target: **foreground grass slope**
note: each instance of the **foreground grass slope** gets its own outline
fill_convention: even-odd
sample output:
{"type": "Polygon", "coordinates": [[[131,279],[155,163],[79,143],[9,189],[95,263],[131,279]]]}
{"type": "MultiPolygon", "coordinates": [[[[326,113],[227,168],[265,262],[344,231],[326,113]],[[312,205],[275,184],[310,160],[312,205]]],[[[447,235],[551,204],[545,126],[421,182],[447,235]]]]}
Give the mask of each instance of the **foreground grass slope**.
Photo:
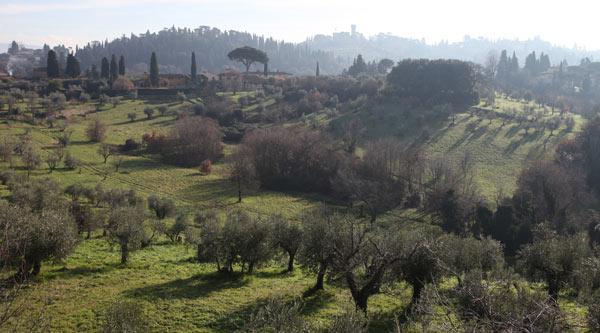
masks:
{"type": "MultiPolygon", "coordinates": [[[[291,274],[282,274],[283,262],[273,262],[251,276],[222,277],[216,274],[214,265],[194,263],[194,248],[161,240],[158,244],[134,253],[127,267],[120,267],[118,247],[113,248],[98,235],[91,240],[82,240],[75,252],[64,262],[44,266],[36,284],[20,297],[29,304],[19,319],[28,318],[42,311],[52,331],[63,332],[96,331],[102,323],[104,307],[116,299],[140,301],[154,331],[190,332],[229,332],[241,327],[255,307],[271,296],[299,297],[314,283],[314,275],[299,269],[291,274]]],[[[218,162],[210,175],[202,175],[196,169],[172,167],[153,156],[125,156],[125,161],[117,173],[109,162],[106,166],[97,152],[99,145],[87,142],[84,128],[97,116],[109,125],[106,143],[121,144],[128,138],[139,140],[144,133],[168,131],[176,116],[157,116],[148,120],[142,111],[147,105],[141,101],[127,101],[114,108],[108,107],[103,111],[85,116],[72,115],[68,127],[73,131],[72,142],[66,149],[83,162],[81,170],[58,169],[51,173],[44,167],[33,172],[33,177],[50,177],[64,186],[76,183],[91,187],[100,182],[107,188],[131,188],[146,196],[153,194],[173,198],[180,209],[192,212],[199,209],[216,207],[224,209],[237,204],[237,189],[227,178],[227,162],[218,162]],[[129,121],[126,115],[131,112],[138,114],[136,121],[129,121]]],[[[550,134],[550,130],[525,130],[519,122],[485,118],[485,113],[471,114],[465,112],[457,115],[454,123],[447,121],[435,127],[423,141],[426,153],[432,157],[443,155],[457,162],[467,151],[472,155],[476,172],[476,181],[486,198],[492,201],[499,190],[510,193],[523,166],[551,153],[558,142],[571,134],[564,126],[550,134]]],[[[312,195],[263,191],[247,192],[241,207],[259,214],[280,214],[293,219],[302,210],[317,204],[323,198],[312,195]]],[[[350,302],[350,294],[343,286],[332,283],[321,293],[305,299],[304,315],[323,327],[350,302]]],[[[370,302],[370,314],[375,315],[371,332],[388,331],[394,326],[393,317],[410,303],[411,291],[403,284],[374,297],[370,302]]],[[[0,135],[18,136],[28,132],[41,150],[48,150],[55,144],[59,129],[31,125],[26,123],[8,121],[0,124],[0,135]]],[[[393,121],[382,121],[369,129],[373,137],[396,135],[403,119],[395,115],[393,121]]],[[[576,324],[583,321],[584,311],[565,298],[561,304],[573,317],[571,321],[576,324]]],[[[497,108],[489,112],[505,112],[501,105],[510,101],[499,100],[497,108]]],[[[169,106],[172,111],[185,107],[189,102],[169,106]]],[[[423,133],[408,133],[403,137],[412,138],[423,133]]],[[[227,147],[226,154],[231,152],[233,147],[227,147]]],[[[579,117],[575,131],[582,121],[579,117]]]]}

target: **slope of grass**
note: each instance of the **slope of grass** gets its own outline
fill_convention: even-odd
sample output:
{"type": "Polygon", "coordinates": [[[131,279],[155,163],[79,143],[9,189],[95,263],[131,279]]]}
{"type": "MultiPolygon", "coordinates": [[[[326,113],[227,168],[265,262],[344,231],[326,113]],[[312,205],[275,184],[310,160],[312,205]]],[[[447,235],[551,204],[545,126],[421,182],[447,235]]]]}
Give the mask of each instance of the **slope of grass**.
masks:
{"type": "MultiPolygon", "coordinates": [[[[31,299],[32,310],[22,312],[19,319],[27,320],[35,310],[43,311],[52,331],[61,332],[97,331],[103,319],[103,309],[114,299],[136,300],[142,304],[153,331],[188,332],[230,332],[242,326],[255,307],[270,296],[298,297],[315,282],[312,273],[298,270],[292,274],[282,274],[283,262],[274,261],[251,276],[222,277],[216,274],[214,265],[193,262],[194,249],[180,244],[172,244],[165,241],[134,253],[128,267],[119,267],[119,250],[97,235],[93,240],[83,240],[72,255],[60,264],[46,263],[35,287],[27,291],[20,297],[31,299]]],[[[91,186],[101,183],[106,187],[132,188],[145,196],[153,194],[173,198],[180,209],[190,212],[200,209],[216,207],[222,209],[238,206],[258,214],[281,214],[292,219],[300,212],[324,199],[315,195],[261,191],[246,191],[242,205],[237,203],[237,189],[227,178],[227,164],[216,162],[210,175],[202,175],[194,168],[179,168],[164,163],[153,156],[125,156],[125,161],[119,172],[111,171],[103,181],[106,169],[113,170],[111,157],[105,166],[97,152],[99,145],[87,142],[84,128],[96,116],[109,125],[107,144],[122,144],[128,137],[139,141],[144,133],[168,131],[175,120],[174,116],[157,116],[147,120],[142,110],[148,105],[140,101],[127,101],[114,108],[107,106],[100,112],[86,116],[72,116],[68,128],[73,131],[72,144],[66,148],[84,163],[80,170],[67,170],[62,167],[50,174],[45,166],[33,172],[33,177],[50,177],[64,186],[75,183],[91,186]],[[126,115],[131,112],[137,113],[137,121],[130,122],[126,115]]],[[[513,188],[521,168],[537,158],[550,155],[557,142],[570,135],[563,126],[551,136],[549,130],[525,131],[516,121],[486,120],[484,114],[472,115],[465,112],[458,115],[454,125],[449,121],[429,125],[430,133],[424,142],[426,154],[432,157],[444,155],[451,160],[458,160],[468,151],[475,162],[476,181],[487,200],[493,200],[499,188],[508,194],[513,188]]],[[[370,301],[370,312],[373,317],[372,332],[390,331],[393,325],[393,317],[410,302],[410,290],[401,283],[385,290],[370,301]]],[[[305,299],[304,316],[323,327],[351,301],[348,291],[338,283],[327,285],[326,291],[305,299]]],[[[422,128],[415,123],[406,124],[401,114],[378,113],[373,117],[358,112],[343,117],[363,117],[371,132],[369,137],[398,136],[408,141],[423,137],[422,128]]],[[[60,130],[11,121],[0,124],[0,135],[18,136],[30,131],[32,139],[45,153],[55,145],[60,130]]],[[[575,302],[564,300],[565,307],[574,317],[573,322],[583,322],[584,311],[575,302]]],[[[327,114],[314,114],[296,122],[320,124],[331,120],[327,114]]],[[[503,103],[520,103],[499,99],[493,112],[504,112],[503,103]]],[[[384,217],[394,221],[411,219],[409,214],[384,217]]],[[[171,110],[186,107],[187,103],[170,105],[171,110]]],[[[252,105],[245,112],[256,112],[257,105],[252,105]]],[[[246,93],[238,93],[235,100],[246,93]]],[[[6,168],[6,164],[0,164],[0,169],[6,168]]],[[[578,125],[583,122],[576,118],[578,125]]]]}
{"type": "MultiPolygon", "coordinates": [[[[298,269],[293,273],[282,273],[284,265],[275,263],[250,276],[235,275],[225,276],[218,274],[214,265],[197,263],[193,260],[194,249],[165,242],[132,254],[130,264],[126,267],[118,266],[119,256],[117,247],[112,248],[104,239],[96,238],[82,242],[75,252],[62,264],[45,266],[37,281],[38,286],[33,292],[24,295],[35,308],[43,309],[52,331],[69,332],[97,331],[102,322],[104,308],[116,299],[133,300],[139,302],[148,318],[152,331],[187,332],[229,332],[242,327],[251,313],[261,302],[272,296],[298,297],[314,283],[314,276],[298,269]]],[[[325,325],[351,300],[346,288],[328,285],[325,291],[304,299],[303,315],[318,325],[325,325]]],[[[389,318],[374,324],[374,331],[391,327],[390,317],[410,301],[410,292],[403,287],[393,293],[375,296],[370,303],[373,313],[389,318]]],[[[21,313],[25,318],[29,313],[21,313]]]]}
{"type": "MultiPolygon", "coordinates": [[[[394,137],[408,144],[417,143],[421,145],[429,158],[444,158],[457,163],[466,154],[470,155],[473,161],[474,179],[480,190],[483,197],[488,201],[493,202],[499,192],[510,194],[515,188],[517,178],[522,169],[538,159],[546,157],[551,157],[557,144],[579,130],[584,123],[584,119],[577,115],[571,115],[576,123],[572,130],[568,130],[564,120],[559,129],[552,131],[542,126],[525,130],[526,122],[521,122],[514,117],[504,121],[502,117],[513,111],[533,118],[534,113],[539,116],[538,123],[543,123],[554,117],[559,117],[558,112],[552,113],[549,107],[540,107],[534,103],[507,99],[499,96],[494,107],[489,107],[482,104],[477,107],[479,113],[468,110],[459,110],[451,120],[432,117],[428,123],[423,123],[424,117],[394,105],[380,105],[371,109],[359,108],[344,114],[334,122],[344,122],[356,119],[365,127],[364,135],[367,140],[394,137]],[[492,112],[495,117],[488,117],[492,112]]],[[[337,126],[339,132],[342,126],[337,126]]]]}

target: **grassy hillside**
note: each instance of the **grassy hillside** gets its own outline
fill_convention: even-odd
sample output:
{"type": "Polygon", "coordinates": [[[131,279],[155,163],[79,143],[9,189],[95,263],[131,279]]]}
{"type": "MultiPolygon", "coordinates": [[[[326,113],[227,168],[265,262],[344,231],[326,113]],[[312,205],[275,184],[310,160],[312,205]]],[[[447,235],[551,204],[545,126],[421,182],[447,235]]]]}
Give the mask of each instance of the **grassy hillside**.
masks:
{"type": "MultiPolygon", "coordinates": [[[[314,275],[297,269],[293,274],[281,273],[285,264],[276,260],[252,276],[236,276],[226,279],[215,275],[215,266],[193,262],[194,248],[168,243],[164,238],[157,244],[132,254],[129,266],[119,267],[119,251],[97,235],[91,240],[83,240],[74,253],[63,262],[44,266],[38,282],[19,297],[30,300],[20,320],[42,311],[52,331],[76,332],[97,330],[103,318],[103,309],[116,298],[140,301],[154,331],[189,332],[229,332],[243,325],[246,318],[258,304],[272,295],[299,296],[314,283],[314,275]]],[[[211,207],[224,208],[238,204],[236,188],[227,179],[227,164],[218,162],[210,175],[202,175],[196,169],[173,167],[152,156],[125,156],[125,164],[115,173],[110,159],[106,166],[97,152],[99,145],[86,142],[85,127],[96,116],[109,125],[107,144],[121,144],[130,137],[139,141],[144,133],[168,131],[176,117],[171,115],[146,119],[143,110],[146,105],[141,101],[126,101],[114,108],[106,106],[103,111],[83,116],[76,114],[92,106],[73,106],[68,128],[73,130],[72,142],[67,149],[83,163],[81,170],[67,170],[61,167],[50,174],[45,166],[33,172],[33,177],[50,177],[64,186],[75,183],[93,187],[100,182],[106,187],[132,188],[145,196],[153,194],[173,198],[181,209],[189,211],[211,207]],[[129,112],[137,113],[137,120],[132,122],[126,117],[129,112]]],[[[522,167],[535,159],[551,153],[556,143],[570,134],[563,125],[551,135],[549,129],[526,132],[516,119],[504,123],[499,119],[488,120],[485,112],[474,115],[464,112],[458,114],[453,125],[450,120],[431,126],[426,136],[414,125],[407,126],[399,114],[375,115],[362,111],[351,115],[361,117],[366,121],[372,138],[398,134],[400,128],[413,128],[400,136],[407,141],[420,137],[429,156],[445,155],[451,159],[459,159],[468,151],[475,162],[476,180],[486,198],[492,200],[500,188],[507,194],[514,188],[516,178],[522,167]]],[[[242,207],[258,214],[281,214],[293,218],[302,210],[318,203],[323,198],[313,195],[264,191],[254,191],[246,194],[242,207]]],[[[374,315],[371,332],[386,331],[393,327],[393,316],[404,309],[411,297],[410,289],[402,284],[375,296],[370,303],[370,313],[374,315]]],[[[304,314],[320,325],[325,325],[351,301],[348,290],[332,282],[323,293],[305,299],[304,314]]],[[[40,149],[48,151],[55,143],[60,129],[35,126],[22,122],[7,121],[0,124],[0,135],[18,136],[29,133],[40,149]]],[[[572,316],[571,321],[579,323],[585,314],[572,303],[565,301],[561,305],[572,316]]],[[[512,102],[521,107],[523,103],[500,99],[492,112],[499,113],[507,112],[512,102]]],[[[167,105],[173,112],[190,104],[186,102],[167,105]]],[[[321,113],[310,116],[322,122],[331,119],[321,113]]],[[[254,112],[259,105],[249,105],[243,112],[254,112]]],[[[576,118],[576,129],[583,121],[576,118]]],[[[265,108],[276,102],[269,99],[265,108]]],[[[226,154],[231,152],[232,147],[227,147],[226,154]]]]}
{"type": "Polygon", "coordinates": [[[422,118],[411,116],[406,118],[404,109],[394,105],[386,105],[360,109],[343,115],[340,119],[334,120],[343,122],[358,118],[366,128],[366,139],[375,139],[387,137],[395,137],[407,143],[419,143],[429,158],[445,158],[457,163],[466,153],[470,154],[475,172],[475,180],[483,197],[489,201],[494,201],[499,191],[505,194],[511,194],[516,185],[516,180],[522,169],[534,161],[552,155],[557,144],[579,130],[585,121],[578,115],[563,116],[560,127],[553,131],[542,126],[535,127],[525,130],[528,121],[519,120],[519,116],[532,118],[537,115],[537,123],[543,123],[559,117],[558,112],[553,113],[550,108],[539,106],[535,104],[498,97],[494,108],[481,104],[475,108],[480,111],[460,110],[453,119],[434,119],[424,124],[422,118]],[[570,116],[576,124],[572,129],[567,129],[566,120],[570,116]]]}

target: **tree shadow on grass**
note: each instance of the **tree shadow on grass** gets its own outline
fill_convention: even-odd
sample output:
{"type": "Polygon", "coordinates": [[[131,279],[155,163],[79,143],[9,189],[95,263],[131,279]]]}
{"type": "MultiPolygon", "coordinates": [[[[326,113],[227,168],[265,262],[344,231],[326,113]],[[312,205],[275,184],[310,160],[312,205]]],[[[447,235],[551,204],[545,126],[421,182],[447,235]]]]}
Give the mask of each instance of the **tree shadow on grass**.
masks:
{"type": "Polygon", "coordinates": [[[505,149],[504,152],[505,155],[511,155],[521,146],[531,142],[539,140],[540,138],[544,136],[544,132],[542,131],[536,131],[534,132],[529,132],[528,134],[524,134],[520,139],[512,141],[505,149]]]}
{"type": "Polygon", "coordinates": [[[73,268],[69,268],[63,267],[59,269],[47,272],[44,276],[45,278],[50,280],[57,279],[63,279],[76,278],[87,277],[110,272],[116,269],[118,266],[104,265],[106,266],[95,267],[85,266],[81,266],[73,268]]]}
{"type": "Polygon", "coordinates": [[[320,290],[310,293],[305,293],[303,296],[303,302],[302,315],[311,315],[316,313],[327,305],[335,300],[335,295],[333,292],[326,290],[320,290]]]}
{"type": "Polygon", "coordinates": [[[506,131],[505,136],[505,137],[510,138],[514,136],[521,130],[521,126],[519,125],[513,125],[506,131]]]}
{"type": "Polygon", "coordinates": [[[216,272],[194,276],[186,279],[179,279],[159,284],[129,290],[125,292],[125,296],[133,298],[140,298],[148,300],[192,299],[208,296],[212,293],[228,289],[233,289],[245,286],[248,282],[245,276],[239,273],[225,274],[216,272]]]}

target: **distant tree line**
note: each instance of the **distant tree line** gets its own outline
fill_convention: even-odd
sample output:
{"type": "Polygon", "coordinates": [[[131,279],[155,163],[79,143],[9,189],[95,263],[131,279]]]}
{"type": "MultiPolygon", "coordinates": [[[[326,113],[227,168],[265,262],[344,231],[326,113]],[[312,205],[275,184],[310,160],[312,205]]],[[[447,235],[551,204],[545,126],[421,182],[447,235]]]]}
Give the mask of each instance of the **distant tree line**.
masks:
{"type": "Polygon", "coordinates": [[[221,31],[215,28],[200,27],[194,30],[170,28],[156,33],[148,33],[116,39],[112,41],[90,43],[77,51],[75,55],[80,59],[82,68],[86,69],[100,62],[103,57],[108,57],[112,54],[122,54],[128,61],[128,69],[134,72],[142,72],[148,68],[148,54],[154,51],[164,65],[161,71],[168,73],[189,73],[189,59],[194,51],[199,68],[215,72],[220,72],[227,66],[231,67],[236,66],[225,57],[235,47],[248,46],[262,50],[268,54],[270,59],[269,63],[270,69],[300,74],[314,73],[315,62],[320,62],[321,71],[325,73],[336,73],[342,71],[338,61],[329,53],[311,50],[294,44],[281,42],[272,39],[235,31],[221,31]]]}

